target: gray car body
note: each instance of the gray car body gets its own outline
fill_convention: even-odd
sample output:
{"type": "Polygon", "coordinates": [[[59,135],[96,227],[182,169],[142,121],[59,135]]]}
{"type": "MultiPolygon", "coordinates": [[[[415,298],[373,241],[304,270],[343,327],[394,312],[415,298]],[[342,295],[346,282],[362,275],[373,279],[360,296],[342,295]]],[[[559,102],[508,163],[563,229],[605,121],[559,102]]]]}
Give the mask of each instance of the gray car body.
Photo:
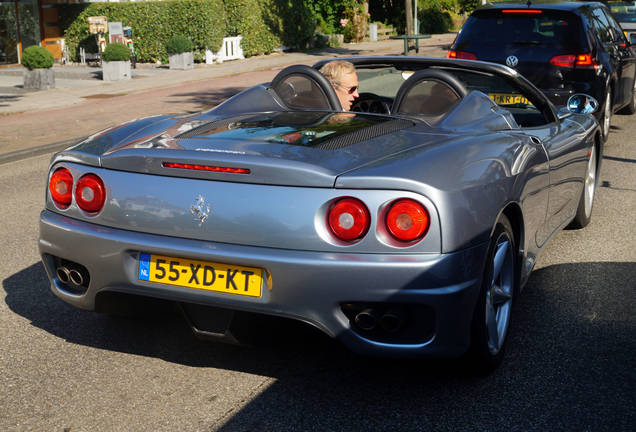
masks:
{"type": "Polygon", "coordinates": [[[558,119],[556,109],[528,81],[506,66],[455,59],[350,58],[359,66],[377,63],[471,69],[499,75],[541,102],[553,121],[534,128],[517,128],[507,112],[481,93],[472,91],[444,120],[434,126],[410,117],[414,125],[332,151],[259,142],[220,141],[212,137],[196,136],[174,140],[177,135],[210,122],[256,112],[283,112],[287,110],[265,84],[248,89],[208,112],[189,116],[164,116],[139,120],[99,133],[52,157],[51,171],[64,166],[77,178],[86,173],[97,173],[108,187],[105,208],[96,215],[87,215],[74,202],[65,210],[58,209],[48,193],[40,224],[40,251],[55,294],[72,305],[89,310],[98,309],[99,293],[111,291],[292,318],[311,324],[360,353],[386,355],[461,355],[470,343],[470,325],[480,287],[489,237],[499,216],[506,213],[514,228],[518,246],[519,285],[523,287],[542,248],[553,234],[573,220],[584,185],[588,154],[594,145],[602,156],[598,125],[591,115],[570,114],[558,119]],[[268,279],[261,298],[249,298],[140,281],[137,272],[140,252],[264,268],[268,279]],[[356,331],[340,306],[347,302],[375,302],[424,305],[434,318],[431,330],[416,341],[373,340],[356,331]],[[389,203],[404,196],[422,202],[430,211],[431,227],[424,239],[410,246],[396,244],[379,224],[389,203]],[[328,207],[335,197],[352,196],[363,200],[371,214],[371,230],[361,241],[347,245],[334,239],[323,225],[328,207]],[[55,257],[83,264],[90,271],[90,284],[85,293],[68,292],[55,275],[55,257]],[[168,170],[161,165],[166,161],[250,168],[251,175],[168,170]],[[200,211],[210,211],[202,221],[200,211]]]}

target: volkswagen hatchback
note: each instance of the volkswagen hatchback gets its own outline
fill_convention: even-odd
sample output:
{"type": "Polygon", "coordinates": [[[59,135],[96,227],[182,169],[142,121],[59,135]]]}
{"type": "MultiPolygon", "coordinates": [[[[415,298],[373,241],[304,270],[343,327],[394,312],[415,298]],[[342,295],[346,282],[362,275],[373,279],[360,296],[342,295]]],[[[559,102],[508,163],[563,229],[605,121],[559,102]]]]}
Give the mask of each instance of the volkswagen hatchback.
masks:
{"type": "MultiPolygon", "coordinates": [[[[632,115],[636,110],[635,91],[636,57],[620,26],[604,4],[592,2],[529,3],[497,3],[485,5],[474,11],[466,22],[448,54],[449,58],[480,60],[504,64],[518,71],[542,90],[555,105],[564,105],[573,93],[586,93],[596,98],[601,106],[596,116],[601,126],[604,141],[608,138],[612,113],[619,111],[632,115]]],[[[506,95],[490,95],[498,98],[497,103],[504,103],[506,95]]]]}

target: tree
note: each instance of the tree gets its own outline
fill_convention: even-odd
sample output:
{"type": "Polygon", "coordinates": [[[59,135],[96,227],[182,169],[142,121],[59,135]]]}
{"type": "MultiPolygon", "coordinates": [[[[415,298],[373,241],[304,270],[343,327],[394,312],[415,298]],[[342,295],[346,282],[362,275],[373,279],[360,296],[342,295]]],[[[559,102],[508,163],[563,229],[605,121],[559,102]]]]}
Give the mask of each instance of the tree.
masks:
{"type": "Polygon", "coordinates": [[[406,34],[408,35],[415,34],[413,26],[413,19],[412,0],[405,0],[405,4],[406,24],[406,34]]]}

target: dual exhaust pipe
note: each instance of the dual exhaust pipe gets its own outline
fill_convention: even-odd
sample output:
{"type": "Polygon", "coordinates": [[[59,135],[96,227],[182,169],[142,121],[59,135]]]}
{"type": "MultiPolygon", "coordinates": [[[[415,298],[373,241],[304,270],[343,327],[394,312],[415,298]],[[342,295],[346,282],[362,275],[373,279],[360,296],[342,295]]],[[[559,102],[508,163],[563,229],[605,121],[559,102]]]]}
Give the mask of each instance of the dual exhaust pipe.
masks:
{"type": "Polygon", "coordinates": [[[56,268],[56,275],[59,281],[64,284],[70,284],[78,287],[83,286],[85,282],[85,278],[81,271],[76,268],[63,265],[56,268]]]}
{"type": "Polygon", "coordinates": [[[392,308],[383,313],[380,313],[372,308],[367,308],[356,314],[354,320],[357,327],[365,331],[372,331],[379,328],[388,333],[393,333],[399,331],[402,327],[406,318],[406,314],[402,309],[396,308],[392,308]]]}

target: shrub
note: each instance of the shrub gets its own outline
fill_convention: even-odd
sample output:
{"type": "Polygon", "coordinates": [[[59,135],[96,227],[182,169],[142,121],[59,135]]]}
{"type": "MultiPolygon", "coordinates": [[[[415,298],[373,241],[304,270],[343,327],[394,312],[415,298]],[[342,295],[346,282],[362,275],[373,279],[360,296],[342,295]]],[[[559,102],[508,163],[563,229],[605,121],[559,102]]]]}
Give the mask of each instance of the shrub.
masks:
{"type": "Polygon", "coordinates": [[[191,41],[187,38],[183,36],[173,36],[166,44],[166,50],[168,54],[179,54],[193,51],[193,45],[191,41]]]}
{"type": "Polygon", "coordinates": [[[107,45],[102,55],[102,60],[107,62],[114,61],[123,61],[130,60],[131,52],[129,48],[124,44],[119,42],[115,42],[107,45]]]}
{"type": "Polygon", "coordinates": [[[263,7],[264,21],[272,31],[274,35],[279,37],[283,45],[294,48],[305,49],[309,47],[314,36],[316,25],[316,20],[313,14],[312,4],[313,0],[265,0],[263,7]]]}
{"type": "Polygon", "coordinates": [[[53,54],[45,48],[40,46],[30,46],[23,51],[23,55],[21,61],[23,66],[24,66],[31,70],[34,69],[49,68],[53,66],[54,60],[53,54]]]}
{"type": "Polygon", "coordinates": [[[351,9],[344,10],[344,18],[340,21],[341,25],[344,24],[343,28],[344,40],[347,42],[359,42],[363,40],[366,35],[368,27],[368,16],[364,12],[360,6],[355,6],[351,9]]]}
{"type": "Polygon", "coordinates": [[[88,52],[97,52],[95,37],[89,33],[87,18],[91,16],[106,16],[109,22],[122,22],[122,26],[132,26],[134,48],[139,62],[167,62],[166,42],[175,35],[187,35],[193,43],[195,53],[207,49],[218,52],[226,32],[225,25],[225,15],[222,0],[181,0],[177,1],[111,2],[104,3],[100,2],[72,4],[59,4],[60,17],[70,17],[64,20],[63,25],[64,37],[73,59],[77,61],[80,47],[84,47],[88,52]]]}
{"type": "Polygon", "coordinates": [[[265,17],[266,13],[263,8],[266,7],[266,3],[258,0],[224,0],[224,4],[226,19],[227,36],[242,36],[241,47],[245,56],[249,56],[270,53],[281,44],[280,39],[273,33],[271,28],[267,25],[265,17]]]}
{"type": "Polygon", "coordinates": [[[435,7],[430,8],[418,11],[418,19],[420,22],[420,33],[436,34],[447,33],[453,28],[454,24],[450,13],[435,7]]]}

